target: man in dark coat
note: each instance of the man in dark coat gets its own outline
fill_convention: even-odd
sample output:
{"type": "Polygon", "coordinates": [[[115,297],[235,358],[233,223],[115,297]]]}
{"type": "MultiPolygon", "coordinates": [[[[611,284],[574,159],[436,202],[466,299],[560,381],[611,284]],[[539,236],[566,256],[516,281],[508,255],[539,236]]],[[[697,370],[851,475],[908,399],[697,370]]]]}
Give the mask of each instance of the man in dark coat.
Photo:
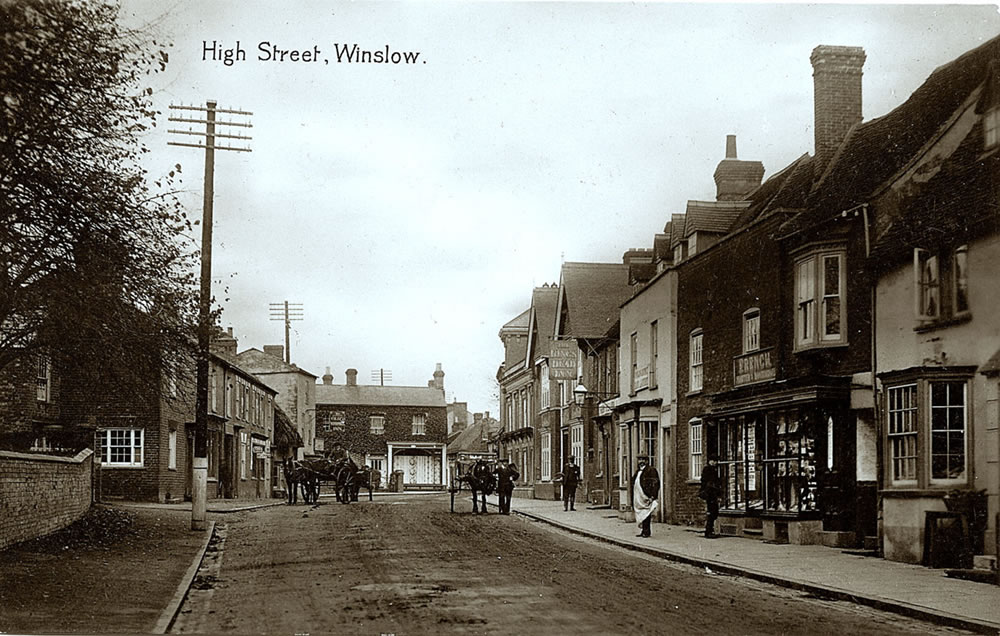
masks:
{"type": "Polygon", "coordinates": [[[564,511],[570,511],[575,510],[575,493],[580,480],[580,468],[575,462],[575,457],[571,455],[563,468],[562,477],[563,498],[564,504],[564,511]]]}
{"type": "Polygon", "coordinates": [[[722,483],[717,464],[717,456],[713,454],[708,456],[708,461],[702,470],[699,497],[706,501],[706,515],[705,538],[716,538],[714,527],[719,511],[719,499],[722,494],[722,483]]]}
{"type": "Polygon", "coordinates": [[[519,479],[519,474],[514,463],[509,460],[503,460],[498,463],[495,473],[497,480],[498,496],[500,513],[510,515],[510,510],[511,499],[516,480],[519,479]]]}
{"type": "Polygon", "coordinates": [[[660,478],[657,470],[649,464],[649,457],[641,454],[637,459],[639,468],[632,477],[633,497],[633,507],[640,532],[639,537],[651,537],[651,518],[658,506],[658,494],[660,486],[660,478]]]}

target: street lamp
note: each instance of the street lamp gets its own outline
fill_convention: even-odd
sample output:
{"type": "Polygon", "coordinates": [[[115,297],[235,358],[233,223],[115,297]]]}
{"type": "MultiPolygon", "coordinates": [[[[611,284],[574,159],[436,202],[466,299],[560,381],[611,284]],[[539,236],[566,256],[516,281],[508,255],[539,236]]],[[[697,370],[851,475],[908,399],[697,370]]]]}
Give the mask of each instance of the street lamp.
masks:
{"type": "Polygon", "coordinates": [[[575,405],[583,406],[587,398],[596,398],[600,404],[613,397],[616,397],[618,394],[614,392],[597,392],[588,390],[581,382],[573,391],[575,405]]]}

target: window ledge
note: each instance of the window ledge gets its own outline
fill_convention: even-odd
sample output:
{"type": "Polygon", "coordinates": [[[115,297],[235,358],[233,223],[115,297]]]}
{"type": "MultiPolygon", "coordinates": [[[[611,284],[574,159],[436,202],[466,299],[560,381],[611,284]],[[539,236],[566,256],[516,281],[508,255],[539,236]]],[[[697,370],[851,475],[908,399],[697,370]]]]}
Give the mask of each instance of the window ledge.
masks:
{"type": "Polygon", "coordinates": [[[700,486],[701,482],[700,483],[700,479],[690,479],[686,480],[686,485],[691,486],[700,486]]]}
{"type": "Polygon", "coordinates": [[[923,333],[959,325],[971,321],[972,317],[971,312],[965,312],[956,316],[932,320],[922,321],[912,329],[918,333],[923,333]]]}
{"type": "Polygon", "coordinates": [[[685,397],[689,397],[699,395],[703,393],[704,389],[698,389],[700,390],[690,391],[685,394],[685,397]]]}
{"type": "Polygon", "coordinates": [[[964,485],[955,483],[936,487],[925,488],[909,487],[901,487],[897,488],[889,487],[879,491],[880,495],[898,498],[942,498],[952,490],[960,488],[964,485]]]}
{"type": "Polygon", "coordinates": [[[145,467],[142,465],[120,465],[104,463],[101,463],[101,469],[104,470],[108,469],[117,470],[139,469],[143,469],[145,467]]]}
{"type": "Polygon", "coordinates": [[[816,343],[805,345],[796,345],[794,352],[795,354],[841,348],[847,348],[851,345],[847,341],[839,342],[820,343],[816,343]]]}

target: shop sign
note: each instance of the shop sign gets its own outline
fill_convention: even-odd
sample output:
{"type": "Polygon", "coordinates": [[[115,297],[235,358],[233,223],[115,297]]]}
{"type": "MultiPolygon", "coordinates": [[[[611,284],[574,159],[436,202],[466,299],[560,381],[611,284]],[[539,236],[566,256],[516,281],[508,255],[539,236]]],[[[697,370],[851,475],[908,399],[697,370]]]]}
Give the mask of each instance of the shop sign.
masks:
{"type": "Polygon", "coordinates": [[[634,390],[649,389],[649,366],[636,369],[635,383],[634,390]]]}
{"type": "Polygon", "coordinates": [[[772,358],[772,349],[766,349],[734,357],[734,385],[738,386],[774,380],[776,373],[772,358]]]}
{"type": "Polygon", "coordinates": [[[578,347],[575,340],[554,340],[551,344],[549,360],[549,378],[553,380],[577,380],[577,363],[578,347]]]}

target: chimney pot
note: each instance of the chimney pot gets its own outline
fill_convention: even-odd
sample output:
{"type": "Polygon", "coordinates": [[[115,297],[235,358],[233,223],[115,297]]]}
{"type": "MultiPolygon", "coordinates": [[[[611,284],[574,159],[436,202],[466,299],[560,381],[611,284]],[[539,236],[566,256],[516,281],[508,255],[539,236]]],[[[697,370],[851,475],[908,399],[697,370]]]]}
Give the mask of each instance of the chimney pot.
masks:
{"type": "Polygon", "coordinates": [[[326,368],[326,372],[322,378],[323,384],[326,385],[332,385],[333,377],[331,373],[331,369],[328,365],[326,368]]]}
{"type": "Polygon", "coordinates": [[[728,159],[736,159],[737,157],[736,135],[727,135],[726,146],[726,153],[725,157],[728,159]]]}

